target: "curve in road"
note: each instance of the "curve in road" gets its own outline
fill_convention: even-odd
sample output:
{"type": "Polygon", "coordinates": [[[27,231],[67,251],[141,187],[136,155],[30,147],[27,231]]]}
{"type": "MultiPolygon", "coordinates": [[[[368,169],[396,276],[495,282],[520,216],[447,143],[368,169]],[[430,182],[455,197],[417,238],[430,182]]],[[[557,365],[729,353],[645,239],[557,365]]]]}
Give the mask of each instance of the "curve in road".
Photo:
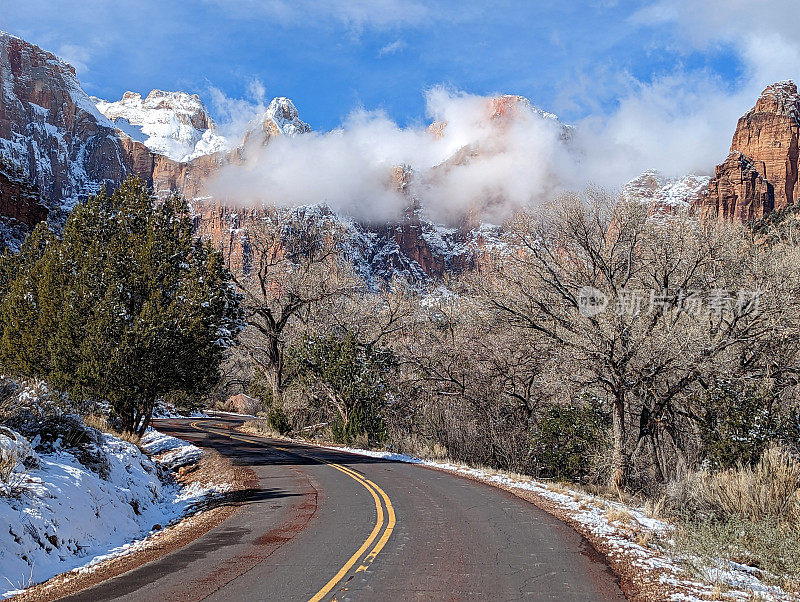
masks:
{"type": "Polygon", "coordinates": [[[187,546],[67,599],[72,600],[156,600],[165,602],[181,600],[472,600],[476,599],[586,601],[625,600],[616,578],[587,541],[565,524],[530,503],[500,489],[446,472],[295,443],[246,435],[234,430],[243,419],[228,416],[199,420],[158,420],[157,429],[232,457],[235,462],[249,466],[258,478],[258,485],[245,493],[238,513],[187,546]]]}

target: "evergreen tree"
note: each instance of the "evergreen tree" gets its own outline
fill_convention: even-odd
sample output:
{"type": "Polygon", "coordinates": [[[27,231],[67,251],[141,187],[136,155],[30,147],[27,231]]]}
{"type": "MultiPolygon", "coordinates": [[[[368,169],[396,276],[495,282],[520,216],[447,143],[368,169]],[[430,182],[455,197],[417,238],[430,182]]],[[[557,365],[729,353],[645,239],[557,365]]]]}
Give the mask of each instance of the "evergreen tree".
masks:
{"type": "MultiPolygon", "coordinates": [[[[191,217],[184,199],[175,195],[159,203],[138,179],[131,178],[110,195],[103,192],[78,206],[67,220],[61,240],[35,231],[15,259],[17,269],[0,304],[3,332],[0,341],[0,361],[5,371],[45,379],[51,386],[74,397],[107,400],[124,430],[141,434],[146,429],[158,398],[179,393],[193,397],[207,392],[216,384],[224,352],[239,331],[240,307],[220,254],[194,237],[191,217]]],[[[5,272],[0,263],[0,285],[5,272]]]]}
{"type": "Polygon", "coordinates": [[[360,434],[366,434],[371,443],[381,441],[386,435],[386,429],[382,414],[390,398],[390,384],[395,376],[397,366],[395,358],[389,351],[378,349],[371,345],[360,344],[352,333],[346,332],[340,336],[332,335],[305,338],[301,346],[292,353],[303,387],[318,403],[327,408],[333,417],[332,423],[334,436],[337,441],[349,443],[360,434]]]}

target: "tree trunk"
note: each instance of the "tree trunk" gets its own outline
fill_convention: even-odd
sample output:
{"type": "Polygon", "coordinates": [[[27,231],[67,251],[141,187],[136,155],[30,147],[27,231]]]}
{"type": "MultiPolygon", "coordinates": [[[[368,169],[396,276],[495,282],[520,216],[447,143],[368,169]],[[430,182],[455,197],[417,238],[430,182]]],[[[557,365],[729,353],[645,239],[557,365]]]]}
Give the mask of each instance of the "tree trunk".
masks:
{"type": "Polygon", "coordinates": [[[149,395],[146,401],[143,409],[136,418],[135,429],[135,434],[141,438],[145,433],[150,424],[154,410],[156,399],[154,395],[149,395]]]}
{"type": "Polygon", "coordinates": [[[272,394],[271,407],[282,409],[283,377],[283,355],[280,346],[279,340],[276,335],[270,342],[269,353],[270,366],[269,367],[269,376],[272,394]]]}
{"type": "Polygon", "coordinates": [[[612,416],[613,449],[612,452],[612,482],[615,488],[621,489],[628,483],[629,459],[625,447],[625,404],[624,393],[618,393],[614,401],[612,416]]]}

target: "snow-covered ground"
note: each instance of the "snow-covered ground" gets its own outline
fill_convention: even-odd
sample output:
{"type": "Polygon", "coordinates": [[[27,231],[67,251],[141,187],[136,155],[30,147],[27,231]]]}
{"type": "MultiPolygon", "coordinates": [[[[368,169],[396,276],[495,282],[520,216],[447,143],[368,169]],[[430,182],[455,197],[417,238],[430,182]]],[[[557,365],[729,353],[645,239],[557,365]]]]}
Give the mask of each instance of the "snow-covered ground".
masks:
{"type": "Polygon", "coordinates": [[[575,490],[561,484],[538,481],[528,477],[440,461],[427,460],[393,452],[366,450],[347,447],[330,448],[366,456],[423,465],[462,475],[502,487],[513,492],[532,494],[545,502],[544,507],[569,523],[590,540],[607,558],[613,567],[631,567],[634,573],[643,583],[643,591],[650,591],[653,599],[666,599],[678,601],[723,600],[799,600],[795,596],[774,585],[768,585],[759,579],[760,572],[756,568],[720,559],[715,566],[703,566],[699,572],[690,570],[689,564],[697,566],[700,560],[694,558],[676,557],[670,550],[669,542],[674,529],[669,523],[651,517],[644,508],[638,508],[575,490]]]}
{"type": "Polygon", "coordinates": [[[142,440],[142,449],[159,457],[154,460],[134,445],[105,433],[92,451],[92,469],[86,466],[59,440],[45,453],[36,453],[37,438],[31,441],[8,429],[0,429],[0,451],[17,462],[13,470],[0,486],[0,523],[9,527],[0,529],[0,597],[8,597],[24,588],[70,570],[89,570],[103,560],[130,552],[141,547],[144,538],[188,514],[201,502],[230,488],[228,484],[201,486],[197,482],[182,488],[162,468],[173,469],[197,461],[201,453],[200,449],[186,442],[155,431],[148,432],[142,440]]]}

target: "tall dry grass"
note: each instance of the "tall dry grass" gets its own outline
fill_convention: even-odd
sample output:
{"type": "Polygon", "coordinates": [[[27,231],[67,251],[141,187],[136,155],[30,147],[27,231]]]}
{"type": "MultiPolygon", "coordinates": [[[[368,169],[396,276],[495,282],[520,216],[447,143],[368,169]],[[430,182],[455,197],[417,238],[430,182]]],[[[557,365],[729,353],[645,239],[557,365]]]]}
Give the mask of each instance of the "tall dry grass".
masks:
{"type": "Polygon", "coordinates": [[[130,433],[119,431],[113,428],[105,416],[93,413],[91,413],[82,418],[84,424],[88,427],[94,428],[102,432],[110,434],[118,438],[133,444],[139,446],[141,442],[141,438],[134,433],[130,433]]]}
{"type": "Polygon", "coordinates": [[[673,544],[687,559],[699,559],[698,572],[705,566],[719,566],[720,559],[746,564],[760,571],[762,580],[777,585],[794,594],[800,593],[800,513],[800,461],[784,448],[774,445],[765,451],[757,464],[713,473],[703,471],[689,474],[683,481],[670,487],[664,503],[665,513],[678,520],[673,544]]]}
{"type": "Polygon", "coordinates": [[[239,427],[242,431],[259,436],[270,438],[283,438],[281,434],[269,424],[268,420],[261,418],[258,418],[246,421],[239,427]]]}
{"type": "Polygon", "coordinates": [[[668,491],[668,504],[676,514],[690,513],[705,519],[725,520],[733,517],[751,521],[770,519],[800,527],[800,463],[787,449],[774,445],[765,451],[756,466],[744,466],[715,473],[703,471],[691,473],[682,481],[673,485],[668,491]]]}
{"type": "Polygon", "coordinates": [[[0,483],[8,483],[13,472],[17,464],[17,459],[14,454],[4,448],[0,448],[0,483]]]}

